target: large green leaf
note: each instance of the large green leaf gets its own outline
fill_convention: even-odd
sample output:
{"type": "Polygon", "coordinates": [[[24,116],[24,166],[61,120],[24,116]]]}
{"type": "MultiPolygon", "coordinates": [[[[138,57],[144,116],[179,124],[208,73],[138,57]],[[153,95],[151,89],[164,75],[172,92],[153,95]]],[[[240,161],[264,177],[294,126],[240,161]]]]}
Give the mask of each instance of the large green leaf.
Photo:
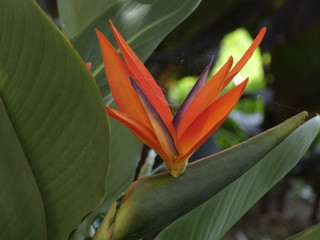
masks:
{"type": "Polygon", "coordinates": [[[320,238],[320,224],[317,224],[297,234],[286,239],[287,240],[319,240],[320,238]]]}
{"type": "Polygon", "coordinates": [[[45,239],[45,227],[47,231],[47,239],[66,239],[71,231],[79,224],[82,217],[89,211],[95,208],[103,199],[105,190],[105,179],[108,167],[109,141],[109,128],[102,99],[92,77],[77,53],[73,49],[60,32],[40,9],[33,0],[0,0],[0,70],[0,96],[2,100],[1,111],[1,128],[7,129],[0,132],[0,143],[7,142],[0,145],[1,179],[0,187],[5,188],[4,194],[12,188],[15,192],[0,198],[1,209],[9,208],[8,213],[12,214],[10,222],[0,220],[0,229],[5,229],[1,233],[8,239],[26,239],[30,231],[30,239],[45,239]],[[21,217],[21,210],[24,206],[27,216],[21,217]],[[40,223],[44,216],[46,222],[40,223]]]}
{"type": "Polygon", "coordinates": [[[71,37],[82,30],[86,25],[92,21],[98,16],[102,14],[105,10],[109,8],[114,4],[120,0],[57,0],[59,16],[59,19],[61,24],[62,30],[66,36],[71,37]]]}
{"type": "Polygon", "coordinates": [[[132,133],[126,127],[115,120],[110,119],[111,131],[111,139],[110,160],[111,162],[109,172],[106,179],[106,196],[102,205],[88,216],[74,234],[73,238],[78,240],[92,237],[94,235],[94,231],[92,231],[92,226],[95,221],[99,221],[106,213],[113,201],[117,199],[122,192],[124,192],[133,181],[136,167],[141,156],[142,143],[134,137],[132,133]]]}
{"type": "MultiPolygon", "coordinates": [[[[276,127],[265,132],[243,143],[224,151],[201,160],[189,165],[185,174],[177,179],[171,176],[167,173],[159,174],[141,179],[131,185],[123,197],[117,200],[110,209],[104,221],[96,234],[96,239],[138,239],[161,229],[199,205],[212,197],[242,175],[250,168],[271,152],[278,148],[282,143],[292,138],[290,134],[300,125],[305,121],[306,113],[301,113],[276,127]]],[[[317,118],[307,125],[313,132],[313,139],[315,134],[319,129],[319,118],[317,118]]],[[[181,235],[172,238],[168,237],[164,239],[186,239],[181,235]]],[[[184,232],[185,226],[180,228],[184,232]]],[[[291,147],[296,147],[296,145],[291,145],[291,147]]]]}
{"type": "Polygon", "coordinates": [[[31,169],[29,165],[14,129],[7,114],[1,98],[0,99],[0,183],[0,210],[1,214],[0,219],[0,239],[46,239],[45,214],[42,199],[31,169]]]}
{"type": "Polygon", "coordinates": [[[111,119],[111,146],[112,146],[111,153],[112,164],[108,175],[106,181],[106,188],[107,192],[106,199],[113,201],[132,183],[134,177],[135,171],[132,171],[132,169],[136,169],[139,159],[140,160],[142,148],[142,143],[123,125],[115,120],[111,119]]]}
{"type": "Polygon", "coordinates": [[[197,6],[201,0],[163,0],[159,1],[155,0],[121,0],[105,9],[103,14],[99,16],[82,31],[72,39],[73,44],[85,61],[92,62],[92,72],[101,90],[104,97],[108,94],[108,90],[105,79],[100,51],[94,30],[96,28],[103,32],[111,42],[114,42],[108,23],[108,19],[111,19],[116,27],[124,37],[142,61],[146,60],[159,43],[163,40],[165,36],[189,15],[197,6]]]}
{"type": "MultiPolygon", "coordinates": [[[[301,126],[280,144],[269,153],[256,165],[245,174],[213,198],[177,221],[167,229],[162,232],[157,238],[157,240],[168,239],[204,239],[221,239],[223,236],[253,205],[260,198],[285,175],[288,171],[292,169],[297,162],[303,155],[316,136],[319,131],[320,125],[320,120],[318,115],[301,126]]],[[[257,151],[264,146],[263,142],[257,149],[252,151],[257,151]]]]}

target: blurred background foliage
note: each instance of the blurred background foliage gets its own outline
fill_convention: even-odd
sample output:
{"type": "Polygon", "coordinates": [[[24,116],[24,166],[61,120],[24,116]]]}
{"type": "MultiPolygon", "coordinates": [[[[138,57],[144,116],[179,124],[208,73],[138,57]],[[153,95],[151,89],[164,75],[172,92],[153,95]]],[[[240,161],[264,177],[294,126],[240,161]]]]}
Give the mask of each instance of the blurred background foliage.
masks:
{"type": "MultiPolygon", "coordinates": [[[[229,147],[279,123],[299,112],[307,110],[311,116],[320,112],[320,101],[319,97],[320,83],[320,1],[316,0],[203,0],[199,6],[190,17],[170,33],[149,58],[145,63],[167,95],[174,110],[179,106],[204,68],[213,57],[213,65],[212,74],[223,64],[231,54],[235,60],[240,57],[257,33],[263,26],[267,26],[267,34],[261,45],[260,50],[256,52],[245,68],[235,80],[233,84],[239,83],[243,78],[250,77],[250,81],[245,93],[236,108],[220,129],[193,155],[195,159],[229,147]]],[[[308,154],[289,175],[252,210],[243,218],[225,239],[282,239],[291,234],[304,228],[312,223],[319,222],[320,174],[320,153],[319,148],[320,136],[308,154]]],[[[56,0],[38,0],[39,4],[53,19],[59,27],[59,17],[57,13],[56,0]]]]}

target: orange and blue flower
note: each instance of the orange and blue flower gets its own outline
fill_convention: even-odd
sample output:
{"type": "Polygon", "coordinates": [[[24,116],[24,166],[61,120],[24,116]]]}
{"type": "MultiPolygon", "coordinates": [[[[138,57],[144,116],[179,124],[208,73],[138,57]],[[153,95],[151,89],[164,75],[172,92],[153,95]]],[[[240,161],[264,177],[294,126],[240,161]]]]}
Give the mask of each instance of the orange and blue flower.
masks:
{"type": "Polygon", "coordinates": [[[232,56],[213,77],[207,82],[210,66],[207,66],[175,115],[173,116],[168,103],[162,91],[152,76],[110,21],[111,28],[121,53],[122,58],[103,34],[96,29],[96,33],[99,41],[108,83],[118,109],[112,109],[106,106],[108,114],[129,128],[138,139],[156,151],[164,161],[168,171],[172,176],[177,177],[183,173],[190,157],[203,142],[223,123],[238,101],[243,92],[248,81],[247,79],[223,95],[221,94],[224,89],[247,62],[264,37],[266,29],[261,30],[252,44],[238,62],[232,68],[233,62],[232,56]]]}

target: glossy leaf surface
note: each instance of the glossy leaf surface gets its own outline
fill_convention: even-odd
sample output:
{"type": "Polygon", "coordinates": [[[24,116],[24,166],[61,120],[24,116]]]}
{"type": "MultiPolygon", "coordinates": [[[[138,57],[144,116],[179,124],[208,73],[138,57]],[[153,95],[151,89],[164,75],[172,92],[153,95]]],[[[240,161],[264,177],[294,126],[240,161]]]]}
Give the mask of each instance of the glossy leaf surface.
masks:
{"type": "Polygon", "coordinates": [[[134,51],[143,62],[148,58],[153,51],[169,32],[172,30],[190,14],[199,4],[201,0],[179,0],[175,1],[167,0],[158,1],[154,0],[120,0],[113,4],[108,6],[101,15],[96,16],[95,20],[88,24],[84,30],[72,38],[72,42],[84,60],[88,62],[92,62],[92,66],[91,70],[105,98],[109,93],[104,74],[102,60],[98,43],[94,30],[97,29],[103,33],[108,39],[112,40],[110,28],[107,21],[111,19],[116,27],[134,51]]]}
{"type": "Polygon", "coordinates": [[[59,15],[59,19],[61,23],[62,30],[65,35],[70,38],[82,30],[91,22],[105,11],[105,9],[110,8],[119,1],[117,0],[61,0],[57,0],[58,9],[59,15]]]}

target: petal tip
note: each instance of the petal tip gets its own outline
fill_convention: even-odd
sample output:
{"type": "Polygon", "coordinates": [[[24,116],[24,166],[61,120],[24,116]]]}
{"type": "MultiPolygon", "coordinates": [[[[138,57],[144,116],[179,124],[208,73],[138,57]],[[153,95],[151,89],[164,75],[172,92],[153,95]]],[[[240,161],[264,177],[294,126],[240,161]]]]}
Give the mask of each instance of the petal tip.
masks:
{"type": "Polygon", "coordinates": [[[95,29],[95,32],[99,40],[101,37],[104,37],[103,33],[97,29],[95,29]]]}
{"type": "Polygon", "coordinates": [[[87,69],[90,70],[92,65],[92,63],[91,62],[87,62],[86,65],[87,69]]]}
{"type": "Polygon", "coordinates": [[[264,37],[266,33],[267,28],[265,27],[264,27],[262,28],[261,29],[258,34],[257,37],[257,39],[261,39],[259,41],[259,45],[260,43],[264,37]]]}
{"type": "Polygon", "coordinates": [[[118,31],[114,25],[111,19],[109,19],[109,24],[113,33],[115,36],[116,38],[119,33],[118,31]]]}

